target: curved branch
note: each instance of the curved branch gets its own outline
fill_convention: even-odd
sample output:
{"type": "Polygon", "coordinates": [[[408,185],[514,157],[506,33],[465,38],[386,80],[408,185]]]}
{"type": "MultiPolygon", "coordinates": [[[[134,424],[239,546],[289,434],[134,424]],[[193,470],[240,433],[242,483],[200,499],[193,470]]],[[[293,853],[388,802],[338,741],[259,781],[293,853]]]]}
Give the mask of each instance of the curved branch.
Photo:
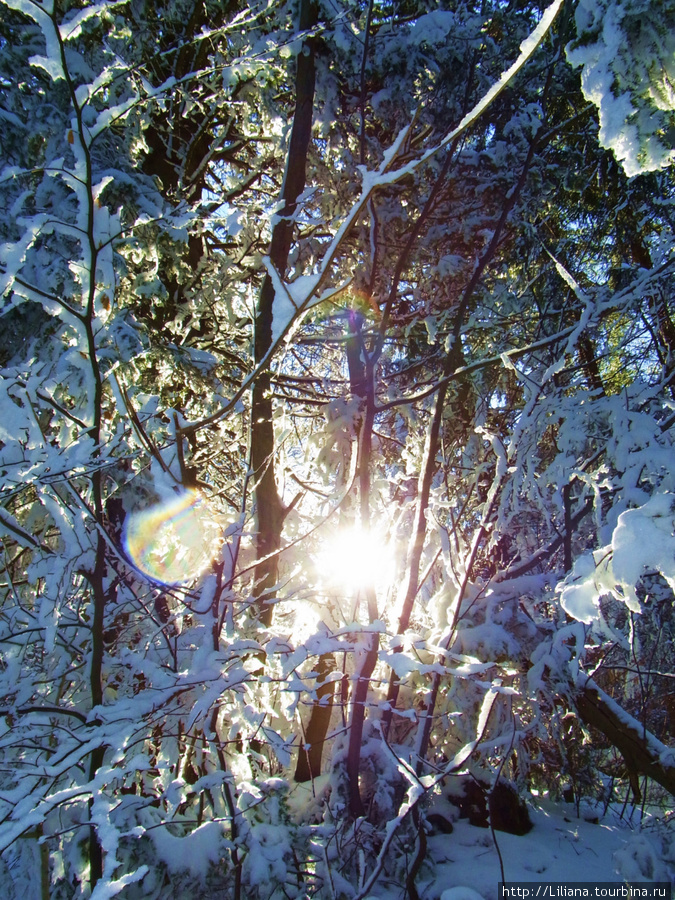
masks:
{"type": "Polygon", "coordinates": [[[0,709],[0,716],[13,716],[17,714],[22,715],[33,713],[39,713],[53,715],[63,715],[72,717],[77,719],[83,724],[89,727],[93,727],[101,724],[99,719],[90,720],[83,714],[75,710],[70,710],[57,707],[43,706],[28,706],[14,709],[0,709]]]}

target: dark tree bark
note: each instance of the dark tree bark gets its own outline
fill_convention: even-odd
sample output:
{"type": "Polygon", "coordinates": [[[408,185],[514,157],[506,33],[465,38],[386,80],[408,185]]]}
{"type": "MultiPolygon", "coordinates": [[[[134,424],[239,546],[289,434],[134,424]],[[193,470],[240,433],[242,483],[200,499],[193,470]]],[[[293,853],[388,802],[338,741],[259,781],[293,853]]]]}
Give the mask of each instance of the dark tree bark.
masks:
{"type": "Polygon", "coordinates": [[[296,782],[305,782],[313,779],[321,774],[321,762],[324,742],[330,725],[333,706],[335,682],[326,680],[335,669],[335,661],[332,654],[323,654],[317,660],[316,699],[313,703],[309,721],[304,734],[304,742],[300,747],[294,778],[296,782]]]}
{"type": "MultiPolygon", "coordinates": [[[[251,453],[251,466],[254,478],[254,498],[256,514],[256,553],[259,561],[254,572],[255,581],[254,594],[257,600],[257,615],[262,624],[268,626],[272,623],[274,588],[278,579],[278,554],[285,510],[278,492],[275,474],[275,447],[270,369],[264,367],[252,388],[251,453]]],[[[281,197],[283,204],[278,220],[273,229],[269,254],[271,262],[282,277],[286,270],[293,232],[293,220],[298,198],[306,185],[306,163],[311,137],[315,83],[315,61],[314,40],[308,37],[297,57],[295,109],[281,197]]],[[[264,278],[258,300],[255,322],[254,363],[260,367],[272,346],[273,307],[275,292],[271,277],[267,274],[264,278]]],[[[318,13],[313,0],[301,0],[299,26],[303,32],[316,25],[318,13]]]]}
{"type": "Polygon", "coordinates": [[[564,571],[567,573],[571,571],[573,566],[572,539],[574,531],[574,527],[572,523],[573,507],[571,493],[571,486],[569,483],[563,486],[561,493],[562,493],[564,513],[564,529],[563,542],[564,564],[564,571]]]}
{"type": "MultiPolygon", "coordinates": [[[[116,593],[113,587],[106,590],[105,581],[108,569],[106,558],[106,544],[101,532],[98,534],[96,564],[94,570],[88,577],[92,592],[93,608],[90,673],[90,688],[92,708],[100,707],[103,703],[103,693],[102,670],[104,658],[105,614],[110,604],[114,602],[116,593]]],[[[103,875],[103,850],[95,824],[89,824],[90,881],[92,890],[103,875]]],[[[99,768],[103,765],[105,754],[105,747],[101,746],[92,751],[89,762],[89,779],[93,780],[99,768]]],[[[103,513],[99,507],[97,517],[99,524],[103,524],[103,513]]],[[[89,802],[90,816],[93,810],[93,797],[89,802]]],[[[98,508],[100,494],[96,491],[98,508]]]]}

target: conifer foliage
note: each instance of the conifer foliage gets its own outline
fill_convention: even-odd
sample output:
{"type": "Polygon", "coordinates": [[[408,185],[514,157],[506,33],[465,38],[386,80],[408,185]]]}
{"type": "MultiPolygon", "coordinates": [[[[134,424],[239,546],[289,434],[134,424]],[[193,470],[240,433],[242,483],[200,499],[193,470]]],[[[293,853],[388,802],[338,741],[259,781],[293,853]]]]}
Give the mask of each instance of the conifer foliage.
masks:
{"type": "Polygon", "coordinates": [[[675,120],[672,0],[482,0],[287,0],[0,0],[0,893],[29,896],[39,870],[41,898],[181,898],[199,886],[214,898],[365,898],[382,878],[415,900],[434,798],[448,779],[471,771],[495,804],[500,778],[523,794],[534,787],[623,803],[675,794],[672,746],[675,603],[675,373],[673,169],[675,120]]]}

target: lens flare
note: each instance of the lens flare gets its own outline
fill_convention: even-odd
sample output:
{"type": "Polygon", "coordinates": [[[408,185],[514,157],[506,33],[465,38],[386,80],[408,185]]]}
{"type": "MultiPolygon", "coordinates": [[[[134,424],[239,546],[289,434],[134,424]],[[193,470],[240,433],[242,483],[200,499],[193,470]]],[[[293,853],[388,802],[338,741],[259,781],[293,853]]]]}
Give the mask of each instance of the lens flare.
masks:
{"type": "Polygon", "coordinates": [[[147,509],[130,514],[127,518],[124,539],[126,551],[137,567],[155,581],[170,584],[185,582],[201,574],[217,554],[220,530],[207,504],[198,492],[188,490],[167,501],[156,504],[147,509]]]}

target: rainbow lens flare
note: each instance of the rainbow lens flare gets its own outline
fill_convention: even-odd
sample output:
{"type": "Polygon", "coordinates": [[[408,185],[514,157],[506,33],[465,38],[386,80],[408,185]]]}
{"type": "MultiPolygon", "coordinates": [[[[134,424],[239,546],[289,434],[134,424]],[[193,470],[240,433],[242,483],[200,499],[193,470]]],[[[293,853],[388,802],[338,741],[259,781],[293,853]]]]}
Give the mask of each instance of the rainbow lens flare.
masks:
{"type": "Polygon", "coordinates": [[[127,517],[124,539],[125,548],[129,556],[140,570],[154,580],[166,584],[174,584],[189,581],[202,573],[219,553],[220,529],[208,505],[197,491],[187,490],[175,497],[144,510],[132,513],[127,517]]]}

